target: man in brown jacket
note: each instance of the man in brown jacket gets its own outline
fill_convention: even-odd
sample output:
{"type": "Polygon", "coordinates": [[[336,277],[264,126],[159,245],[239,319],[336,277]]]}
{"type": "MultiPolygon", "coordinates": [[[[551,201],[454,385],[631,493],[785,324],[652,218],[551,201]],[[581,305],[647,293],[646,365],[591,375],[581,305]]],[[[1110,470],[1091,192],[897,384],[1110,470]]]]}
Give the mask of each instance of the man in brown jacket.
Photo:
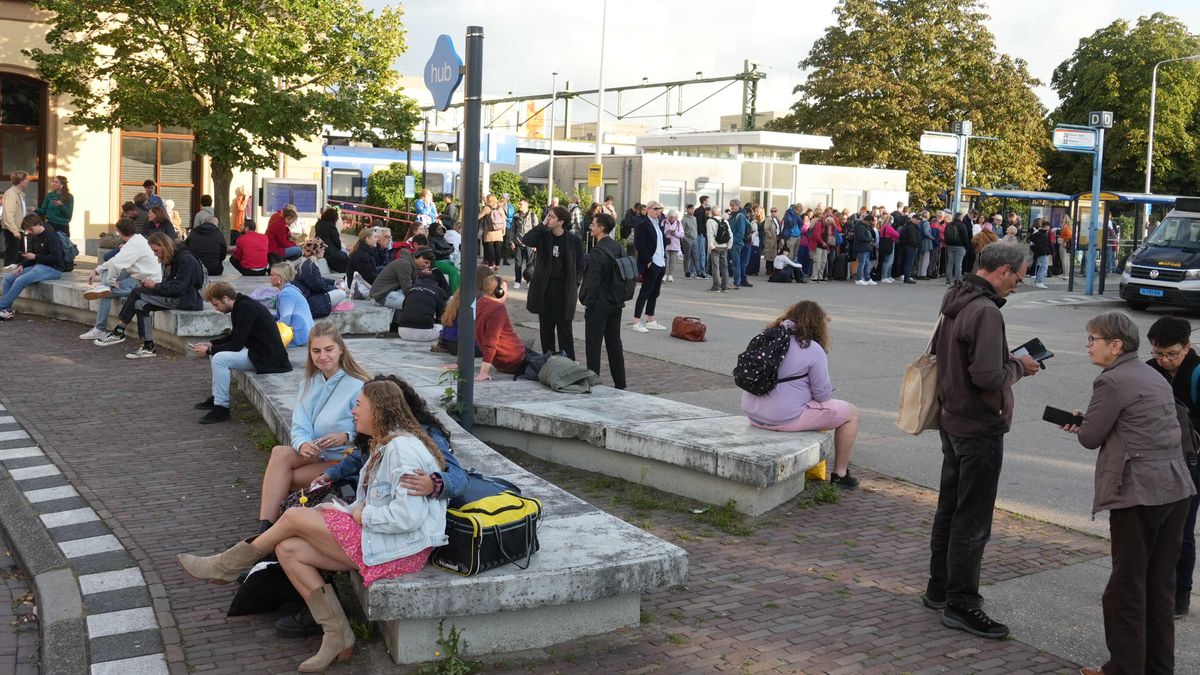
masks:
{"type": "Polygon", "coordinates": [[[1000,242],[984,248],[978,258],[979,273],[965,275],[961,283],[946,291],[941,308],[943,319],[935,337],[941,410],[939,418],[943,457],[938,505],[932,530],[930,576],[922,603],[929,608],[943,610],[942,624],[985,638],[1001,639],[1009,635],[1008,627],[991,619],[981,610],[982,598],[979,593],[980,566],[985,545],[989,538],[1003,455],[1003,440],[1010,427],[1013,407],[1012,385],[1023,377],[1037,373],[1040,365],[1028,355],[1017,358],[1010,353],[1006,340],[1004,320],[1000,310],[1008,296],[1022,283],[1029,264],[1029,248],[1000,242]]]}

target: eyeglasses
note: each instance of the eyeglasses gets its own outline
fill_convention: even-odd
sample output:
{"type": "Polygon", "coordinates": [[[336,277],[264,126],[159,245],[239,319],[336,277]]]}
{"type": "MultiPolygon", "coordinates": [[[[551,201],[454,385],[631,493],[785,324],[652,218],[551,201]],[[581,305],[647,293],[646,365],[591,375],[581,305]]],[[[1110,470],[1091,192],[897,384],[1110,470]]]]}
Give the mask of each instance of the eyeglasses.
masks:
{"type": "Polygon", "coordinates": [[[1118,339],[1113,339],[1101,337],[1097,337],[1092,335],[1087,335],[1087,345],[1092,346],[1098,341],[1111,342],[1118,339]]]}
{"type": "Polygon", "coordinates": [[[1179,349],[1168,352],[1151,351],[1153,358],[1157,359],[1174,360],[1184,353],[1184,350],[1177,350],[1179,349]]]}

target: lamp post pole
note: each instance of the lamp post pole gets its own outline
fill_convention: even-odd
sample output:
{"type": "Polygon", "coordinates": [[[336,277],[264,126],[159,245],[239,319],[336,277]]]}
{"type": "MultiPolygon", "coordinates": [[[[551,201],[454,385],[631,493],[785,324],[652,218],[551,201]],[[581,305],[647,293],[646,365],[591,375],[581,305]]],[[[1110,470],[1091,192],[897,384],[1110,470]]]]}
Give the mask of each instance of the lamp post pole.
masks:
{"type": "MultiPolygon", "coordinates": [[[[600,50],[599,73],[597,100],[597,114],[595,160],[595,164],[601,164],[602,160],[603,122],[604,90],[604,65],[607,9],[607,0],[604,0],[602,7],[601,36],[600,50]]],[[[603,197],[603,182],[593,190],[595,190],[593,197],[595,203],[602,203],[603,197]]]]}
{"type": "Polygon", "coordinates": [[[552,72],[552,98],[550,106],[550,128],[549,151],[547,193],[547,206],[552,202],[554,195],[554,150],[555,118],[557,79],[557,72],[552,72]]]}
{"type": "Polygon", "coordinates": [[[1160,65],[1173,62],[1200,60],[1200,54],[1163,60],[1156,63],[1152,71],[1152,84],[1150,98],[1150,105],[1146,168],[1145,170],[1144,193],[1151,194],[1151,186],[1154,136],[1155,130],[1157,72],[1160,65]]]}

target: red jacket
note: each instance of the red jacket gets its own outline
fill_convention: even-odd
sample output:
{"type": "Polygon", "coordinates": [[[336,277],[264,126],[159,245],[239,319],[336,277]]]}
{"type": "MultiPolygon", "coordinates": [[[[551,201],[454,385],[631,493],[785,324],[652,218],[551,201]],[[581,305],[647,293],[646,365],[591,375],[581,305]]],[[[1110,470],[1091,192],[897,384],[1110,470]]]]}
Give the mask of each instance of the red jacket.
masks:
{"type": "Polygon", "coordinates": [[[270,216],[266,233],[269,253],[277,255],[281,257],[285,257],[284,252],[285,249],[296,245],[292,239],[290,230],[283,216],[281,209],[270,216]]]}
{"type": "Polygon", "coordinates": [[[247,231],[240,235],[231,254],[231,258],[238,261],[244,268],[257,270],[268,267],[268,239],[266,235],[256,232],[247,231]]]}
{"type": "Polygon", "coordinates": [[[477,345],[482,354],[483,362],[490,363],[498,372],[514,373],[525,359],[525,346],[513,329],[504,304],[488,296],[482,296],[477,299],[475,331],[477,345]]]}

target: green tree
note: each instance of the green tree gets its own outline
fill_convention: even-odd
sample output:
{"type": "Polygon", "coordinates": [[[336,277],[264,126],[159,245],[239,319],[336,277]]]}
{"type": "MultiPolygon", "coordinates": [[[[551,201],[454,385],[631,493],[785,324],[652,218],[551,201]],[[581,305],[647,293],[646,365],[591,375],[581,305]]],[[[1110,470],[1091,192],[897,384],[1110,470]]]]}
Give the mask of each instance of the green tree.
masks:
{"type": "MultiPolygon", "coordinates": [[[[369,205],[398,210],[403,209],[407,206],[407,200],[405,196],[405,178],[408,174],[406,164],[402,162],[394,162],[385,169],[373,171],[367,180],[367,195],[364,203],[369,205]]],[[[415,184],[414,193],[414,199],[421,193],[424,188],[422,173],[413,171],[415,184]]]]}
{"type": "Polygon", "coordinates": [[[518,201],[526,196],[523,190],[524,181],[518,173],[501,170],[490,173],[488,192],[500,199],[502,195],[506,193],[510,195],[510,202],[515,205],[518,201]]]}
{"type": "MultiPolygon", "coordinates": [[[[1055,68],[1051,83],[1062,101],[1050,117],[1054,123],[1086,124],[1089,111],[1106,110],[1114,112],[1114,127],[1106,132],[1103,181],[1105,189],[1143,191],[1152,73],[1157,61],[1200,53],[1200,38],[1178,19],[1161,13],[1139,18],[1134,25],[1120,19],[1082,39],[1071,57],[1055,68]]],[[[1193,62],[1179,62],[1160,66],[1158,76],[1152,191],[1171,194],[1196,194],[1200,189],[1200,167],[1196,161],[1200,144],[1200,65],[1193,62]]],[[[1075,194],[1090,189],[1093,163],[1089,154],[1050,152],[1047,161],[1052,189],[1075,194]]]]}
{"type": "Polygon", "coordinates": [[[1041,83],[1030,75],[1024,61],[998,53],[979,0],[841,0],[835,11],[836,21],[814,45],[799,67],[810,72],[806,82],[796,88],[797,100],[788,116],[769,123],[768,129],[826,135],[833,137],[832,151],[803,151],[801,161],[909,170],[908,188],[917,203],[937,203],[939,193],[953,187],[954,158],[922,155],[918,144],[922,131],[949,131],[954,120],[972,120],[977,135],[998,136],[1000,141],[978,141],[971,146],[967,183],[988,186],[1011,184],[1034,190],[1045,185],[1041,161],[1049,140],[1043,109],[1032,90],[1041,83]]]}
{"type": "Polygon", "coordinates": [[[232,170],[274,168],[279,152],[299,159],[298,140],[316,137],[325,125],[351,132],[358,140],[407,143],[420,114],[414,101],[398,92],[398,76],[390,66],[406,47],[399,7],[370,11],[356,0],[36,0],[30,4],[51,13],[46,49],[25,49],[54,93],[70,96],[75,108],[68,121],[95,131],[154,125],[190,127],[195,137],[195,152],[209,158],[214,188],[214,206],[225,230],[232,170]]]}

